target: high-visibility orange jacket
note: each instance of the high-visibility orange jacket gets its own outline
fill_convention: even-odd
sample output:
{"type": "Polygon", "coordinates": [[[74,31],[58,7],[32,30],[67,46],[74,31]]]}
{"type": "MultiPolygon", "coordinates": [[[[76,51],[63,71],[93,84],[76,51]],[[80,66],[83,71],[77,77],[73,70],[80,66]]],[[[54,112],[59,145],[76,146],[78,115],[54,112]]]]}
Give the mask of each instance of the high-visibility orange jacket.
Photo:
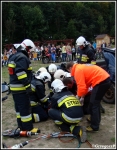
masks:
{"type": "Polygon", "coordinates": [[[105,70],[100,67],[96,65],[88,64],[74,64],[71,71],[71,75],[75,77],[74,78],[76,82],[77,86],[77,94],[79,97],[84,96],[88,93],[88,88],[92,86],[93,87],[103,81],[109,77],[111,76],[105,71],[105,70]]]}

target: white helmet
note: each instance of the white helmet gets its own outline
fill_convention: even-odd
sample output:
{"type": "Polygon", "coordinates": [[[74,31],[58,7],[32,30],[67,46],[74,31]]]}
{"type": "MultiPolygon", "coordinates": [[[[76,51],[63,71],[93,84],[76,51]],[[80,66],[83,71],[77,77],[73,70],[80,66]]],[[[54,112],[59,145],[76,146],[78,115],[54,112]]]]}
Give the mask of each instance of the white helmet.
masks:
{"type": "Polygon", "coordinates": [[[83,45],[85,47],[87,43],[86,39],[82,36],[81,36],[76,40],[76,44],[79,46],[83,45]]]}
{"type": "Polygon", "coordinates": [[[65,77],[71,77],[71,73],[65,72],[64,76],[65,74],[65,77]]]}
{"type": "Polygon", "coordinates": [[[15,48],[16,49],[21,45],[19,44],[13,44],[13,45],[15,48]]]}
{"type": "Polygon", "coordinates": [[[38,75],[35,75],[35,78],[39,79],[43,81],[45,83],[49,81],[51,81],[51,77],[49,73],[45,71],[46,72],[42,72],[38,75]]]}
{"type": "Polygon", "coordinates": [[[58,69],[54,74],[54,78],[57,79],[63,80],[65,77],[65,71],[61,70],[63,69],[58,69]]]}
{"type": "Polygon", "coordinates": [[[51,87],[53,90],[53,92],[61,92],[62,89],[66,87],[60,79],[56,79],[51,83],[51,87]]]}
{"type": "Polygon", "coordinates": [[[36,48],[34,43],[29,39],[25,39],[20,45],[23,49],[20,50],[24,50],[29,51],[30,49],[34,49],[35,51],[35,47],[36,48]]]}
{"type": "Polygon", "coordinates": [[[48,71],[51,73],[55,73],[57,70],[57,66],[54,64],[50,64],[48,68],[48,71]]]}
{"type": "Polygon", "coordinates": [[[47,69],[44,67],[42,67],[37,70],[39,71],[36,71],[37,76],[38,75],[42,72],[47,72],[47,69]]]}

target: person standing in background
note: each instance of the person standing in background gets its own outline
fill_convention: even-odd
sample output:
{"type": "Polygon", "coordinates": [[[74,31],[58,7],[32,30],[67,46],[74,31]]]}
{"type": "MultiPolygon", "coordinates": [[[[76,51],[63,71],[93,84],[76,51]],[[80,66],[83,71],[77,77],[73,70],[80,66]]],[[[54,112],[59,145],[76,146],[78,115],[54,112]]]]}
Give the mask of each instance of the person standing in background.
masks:
{"type": "Polygon", "coordinates": [[[54,62],[55,64],[56,60],[56,49],[53,43],[51,49],[51,54],[52,62],[54,62]]]}
{"type": "Polygon", "coordinates": [[[62,62],[66,62],[67,53],[66,52],[66,48],[65,44],[63,44],[62,49],[62,62]]]}
{"type": "Polygon", "coordinates": [[[72,61],[75,61],[76,59],[76,49],[74,45],[72,47],[72,61]]]}
{"type": "Polygon", "coordinates": [[[72,53],[70,44],[68,43],[66,47],[67,57],[67,59],[68,61],[72,61],[72,53]]]}

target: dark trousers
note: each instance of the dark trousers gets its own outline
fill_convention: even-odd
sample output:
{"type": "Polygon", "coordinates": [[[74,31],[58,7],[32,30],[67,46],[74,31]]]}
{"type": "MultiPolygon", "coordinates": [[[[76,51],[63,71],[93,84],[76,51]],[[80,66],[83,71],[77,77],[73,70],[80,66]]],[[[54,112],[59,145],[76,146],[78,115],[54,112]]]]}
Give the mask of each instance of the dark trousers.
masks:
{"type": "Polygon", "coordinates": [[[63,122],[61,125],[59,125],[63,132],[64,131],[70,132],[70,125],[65,123],[64,124],[64,119],[63,121],[61,114],[61,111],[60,111],[56,109],[50,108],[48,112],[48,114],[52,120],[55,120],[53,121],[57,120],[61,122],[63,122]]]}
{"type": "Polygon", "coordinates": [[[99,130],[99,126],[101,119],[100,104],[101,101],[104,95],[109,88],[111,84],[110,79],[111,78],[109,78],[105,80],[94,87],[93,88],[92,92],[91,93],[89,106],[89,110],[91,117],[91,127],[95,130],[99,130]]]}
{"type": "Polygon", "coordinates": [[[75,61],[76,57],[76,53],[72,53],[72,61],[75,61]]]}
{"type": "Polygon", "coordinates": [[[70,127],[70,126],[74,125],[74,128],[72,132],[73,134],[78,135],[80,128],[80,126],[75,126],[78,124],[71,124],[67,122],[62,118],[61,111],[56,109],[50,108],[52,109],[49,109],[48,113],[51,119],[55,121],[56,120],[60,121],[61,122],[63,123],[61,125],[57,125],[61,128],[62,131],[71,132],[70,127]]]}
{"type": "Polygon", "coordinates": [[[33,122],[35,122],[46,121],[48,118],[48,116],[46,112],[42,107],[41,105],[36,105],[38,106],[33,106],[31,107],[32,111],[32,118],[33,122]],[[37,115],[39,120],[35,119],[34,114],[37,115]]]}
{"type": "Polygon", "coordinates": [[[33,129],[33,124],[32,119],[27,120],[29,119],[25,120],[27,121],[22,121],[22,119],[30,116],[31,115],[31,111],[30,102],[28,95],[25,93],[21,93],[17,94],[12,94],[13,96],[15,107],[16,112],[17,116],[17,120],[18,126],[19,128],[20,126],[21,130],[26,131],[24,130],[29,131],[33,129]]]}

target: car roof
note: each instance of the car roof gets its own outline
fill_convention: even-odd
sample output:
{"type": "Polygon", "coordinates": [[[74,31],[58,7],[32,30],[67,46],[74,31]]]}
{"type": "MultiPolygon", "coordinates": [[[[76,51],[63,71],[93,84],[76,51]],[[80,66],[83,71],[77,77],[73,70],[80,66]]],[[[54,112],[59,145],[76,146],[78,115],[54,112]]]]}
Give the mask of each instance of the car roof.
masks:
{"type": "Polygon", "coordinates": [[[106,47],[101,49],[105,52],[110,52],[115,54],[116,48],[110,48],[106,47]]]}

